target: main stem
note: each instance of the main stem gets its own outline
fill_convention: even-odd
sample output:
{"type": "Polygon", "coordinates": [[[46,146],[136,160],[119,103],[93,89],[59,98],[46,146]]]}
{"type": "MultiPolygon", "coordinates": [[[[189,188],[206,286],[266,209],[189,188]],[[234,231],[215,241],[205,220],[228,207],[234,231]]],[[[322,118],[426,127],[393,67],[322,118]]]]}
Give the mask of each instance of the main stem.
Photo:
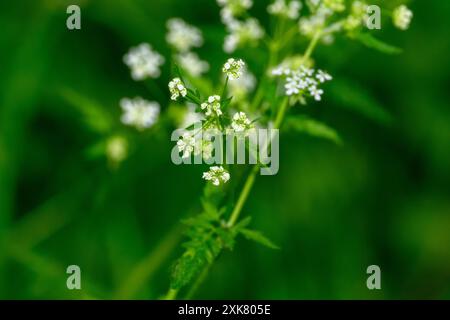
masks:
{"type": "MultiPolygon", "coordinates": [[[[246,181],[236,204],[233,211],[227,224],[228,227],[232,227],[237,221],[244,205],[250,193],[255,182],[256,176],[259,169],[259,165],[255,165],[248,177],[246,181]]],[[[308,46],[302,59],[302,64],[304,64],[311,56],[320,39],[321,35],[321,31],[317,31],[314,35],[308,46]]],[[[274,124],[274,129],[280,129],[286,114],[287,109],[289,105],[287,97],[285,98],[281,106],[278,111],[274,124]]]]}
{"type": "MultiPolygon", "coordinates": [[[[256,178],[256,176],[260,168],[260,165],[255,165],[252,169],[246,180],[237,202],[233,210],[227,223],[227,227],[231,227],[235,225],[254,185],[256,178]]],[[[308,46],[302,58],[302,65],[310,58],[322,35],[322,31],[320,30],[315,33],[308,46]]],[[[288,98],[285,98],[282,103],[277,113],[274,124],[274,129],[280,129],[286,114],[289,104],[288,98]]],[[[210,266],[208,266],[196,282],[193,288],[188,295],[189,297],[193,294],[205,277],[208,271],[210,266]]],[[[165,299],[171,300],[176,299],[179,290],[170,289],[165,299]]],[[[257,93],[257,101],[262,100],[257,93]]]]}

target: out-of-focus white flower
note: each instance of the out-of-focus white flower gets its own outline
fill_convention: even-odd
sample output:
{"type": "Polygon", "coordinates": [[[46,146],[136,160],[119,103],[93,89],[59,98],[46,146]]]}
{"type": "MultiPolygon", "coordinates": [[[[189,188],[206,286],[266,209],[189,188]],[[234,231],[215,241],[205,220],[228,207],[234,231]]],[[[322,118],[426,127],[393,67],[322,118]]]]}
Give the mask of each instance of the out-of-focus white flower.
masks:
{"type": "Polygon", "coordinates": [[[211,158],[212,158],[212,154],[214,150],[214,144],[210,141],[198,139],[196,145],[194,155],[196,156],[201,155],[203,159],[207,160],[211,158]]]}
{"type": "Polygon", "coordinates": [[[119,136],[114,136],[109,139],[108,140],[106,144],[106,155],[110,162],[114,164],[118,164],[124,160],[125,160],[128,154],[128,142],[125,137],[119,136]]]}
{"type": "Polygon", "coordinates": [[[241,21],[235,20],[228,24],[227,28],[230,33],[226,36],[224,44],[224,51],[228,53],[232,53],[239,47],[248,44],[253,44],[259,40],[264,36],[264,31],[258,21],[254,18],[249,18],[243,22],[241,21]]]}
{"type": "Polygon", "coordinates": [[[236,133],[242,133],[250,129],[251,127],[251,122],[248,118],[246,114],[243,112],[239,112],[233,115],[231,126],[236,133]]]}
{"type": "Polygon", "coordinates": [[[177,50],[183,53],[187,52],[194,47],[200,47],[203,43],[203,37],[201,31],[197,28],[188,24],[180,18],[173,18],[167,21],[167,26],[169,31],[166,37],[167,42],[177,50]]]}
{"type": "Polygon", "coordinates": [[[245,65],[244,61],[241,59],[237,60],[233,58],[231,58],[227,60],[227,61],[224,65],[222,71],[228,76],[230,80],[235,80],[239,79],[242,75],[243,69],[245,65]]]}
{"type": "Polygon", "coordinates": [[[193,76],[199,76],[208,71],[209,69],[209,64],[205,61],[201,60],[197,54],[192,52],[187,52],[189,53],[178,54],[177,59],[181,67],[193,76]]]}
{"type": "Polygon", "coordinates": [[[207,181],[211,181],[211,182],[214,186],[218,186],[222,183],[224,183],[228,182],[230,178],[230,174],[221,166],[212,166],[209,171],[203,173],[203,178],[207,181]]]}
{"type": "Polygon", "coordinates": [[[228,88],[230,93],[233,97],[233,101],[239,101],[245,99],[250,92],[255,89],[256,85],[256,79],[254,75],[249,72],[247,68],[244,68],[241,77],[235,81],[231,81],[228,88]]]}
{"type": "Polygon", "coordinates": [[[310,86],[308,89],[311,96],[317,101],[321,101],[321,97],[324,92],[322,89],[319,89],[315,86],[310,86]]]}
{"type": "Polygon", "coordinates": [[[136,47],[130,49],[130,51],[125,55],[124,60],[125,64],[130,67],[132,74],[132,78],[137,81],[139,80],[143,80],[147,78],[158,78],[161,73],[160,67],[164,64],[165,58],[151,48],[150,44],[144,43],[136,47]]]}
{"type": "Polygon", "coordinates": [[[213,95],[215,96],[210,96],[207,101],[207,102],[201,104],[201,109],[205,111],[205,115],[208,116],[220,116],[223,114],[221,110],[221,97],[217,95],[213,95]]]}
{"type": "Polygon", "coordinates": [[[182,158],[189,158],[194,151],[196,146],[196,141],[195,137],[188,132],[187,132],[183,134],[182,138],[181,138],[177,141],[177,145],[179,152],[183,152],[182,158]]]}
{"type": "Polygon", "coordinates": [[[407,30],[409,27],[413,17],[413,12],[407,7],[408,6],[402,5],[398,7],[393,11],[393,22],[396,27],[402,30],[407,30]]]}
{"type": "Polygon", "coordinates": [[[253,0],[217,0],[217,3],[222,7],[221,14],[221,18],[223,23],[227,25],[233,21],[234,21],[236,17],[242,16],[247,10],[251,8],[253,4],[253,0]]]}
{"type": "Polygon", "coordinates": [[[129,99],[125,98],[121,100],[120,104],[123,111],[124,112],[121,119],[122,123],[135,127],[139,130],[143,130],[149,128],[155,124],[158,118],[160,111],[160,105],[156,102],[150,102],[143,99],[139,97],[133,99],[129,99]]]}
{"type": "Polygon", "coordinates": [[[351,12],[349,16],[343,21],[343,28],[346,30],[350,31],[355,29],[363,25],[367,18],[367,10],[368,6],[365,2],[361,1],[354,1],[351,8],[351,12]]]}
{"type": "Polygon", "coordinates": [[[187,89],[184,84],[180,78],[175,78],[171,81],[170,81],[168,86],[171,94],[171,100],[177,101],[175,100],[177,100],[179,96],[185,97],[187,94],[187,89]]]}
{"type": "Polygon", "coordinates": [[[322,2],[323,6],[335,12],[341,12],[345,10],[345,0],[323,0],[322,2]]]}
{"type": "Polygon", "coordinates": [[[204,120],[204,116],[202,113],[198,113],[194,110],[196,110],[196,105],[192,104],[188,104],[188,106],[185,114],[181,124],[182,128],[186,128],[190,126],[200,122],[200,121],[204,120]]]}
{"type": "Polygon", "coordinates": [[[322,83],[332,80],[332,76],[328,74],[328,73],[321,70],[318,70],[317,75],[316,73],[316,78],[322,83]]]}
{"type": "Polygon", "coordinates": [[[313,69],[302,67],[296,70],[283,71],[280,76],[286,76],[286,80],[285,89],[286,95],[294,98],[294,100],[298,100],[303,101],[303,99],[306,95],[312,97],[317,101],[321,101],[321,96],[323,95],[324,91],[317,86],[322,83],[332,80],[332,77],[327,73],[321,70],[316,71],[313,69]]]}
{"type": "Polygon", "coordinates": [[[287,18],[293,20],[297,19],[299,17],[300,13],[299,13],[302,7],[302,3],[298,1],[291,1],[287,4],[285,0],[275,0],[275,2],[268,6],[268,12],[273,15],[287,18]]]}

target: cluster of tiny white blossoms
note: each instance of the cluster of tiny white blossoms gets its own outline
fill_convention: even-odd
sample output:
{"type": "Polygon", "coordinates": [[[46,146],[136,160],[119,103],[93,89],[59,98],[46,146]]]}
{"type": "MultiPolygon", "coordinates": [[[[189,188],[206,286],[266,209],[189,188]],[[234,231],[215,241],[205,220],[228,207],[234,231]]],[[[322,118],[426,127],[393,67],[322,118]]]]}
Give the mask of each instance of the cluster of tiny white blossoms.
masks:
{"type": "Polygon", "coordinates": [[[221,14],[222,21],[225,25],[228,32],[224,42],[224,52],[231,53],[243,45],[255,45],[265,34],[264,30],[257,19],[248,16],[247,10],[251,8],[254,2],[250,0],[217,0],[217,3],[222,7],[221,14]]]}
{"type": "Polygon", "coordinates": [[[209,70],[209,66],[208,62],[201,60],[197,54],[192,52],[186,52],[188,53],[183,53],[176,56],[177,60],[182,68],[188,72],[190,74],[195,77],[199,76],[203,74],[209,70]]]}
{"type": "Polygon", "coordinates": [[[197,53],[191,52],[192,49],[201,47],[203,45],[204,41],[202,33],[198,28],[190,25],[180,18],[173,18],[168,20],[167,24],[168,32],[166,36],[166,39],[169,45],[175,50],[176,54],[174,57],[175,61],[179,64],[181,68],[191,75],[196,77],[201,75],[209,70],[209,64],[205,61],[201,60],[197,53]]]}
{"type": "Polygon", "coordinates": [[[120,103],[123,113],[121,120],[125,125],[133,126],[137,129],[142,131],[143,130],[151,127],[155,124],[158,119],[160,111],[160,105],[156,102],[151,102],[143,99],[139,97],[133,99],[123,98],[120,103]]]}
{"type": "Polygon", "coordinates": [[[223,24],[227,24],[233,21],[237,17],[242,15],[249,9],[253,6],[253,0],[217,0],[217,3],[222,7],[221,12],[221,17],[223,24]]]}
{"type": "Polygon", "coordinates": [[[393,22],[396,27],[402,30],[407,30],[409,27],[413,17],[413,12],[407,7],[408,6],[402,5],[398,7],[393,11],[393,22]]]}
{"type": "MultiPolygon", "coordinates": [[[[210,133],[221,135],[236,134],[236,137],[247,136],[247,134],[253,127],[251,120],[247,117],[246,113],[239,111],[233,113],[228,109],[221,109],[224,103],[230,104],[230,99],[225,99],[219,95],[210,95],[205,102],[200,103],[201,96],[197,94],[195,90],[188,89],[181,78],[177,77],[170,81],[169,86],[170,93],[173,100],[183,99],[191,103],[191,109],[188,113],[192,119],[186,125],[187,129],[184,129],[182,134],[177,141],[177,148],[180,153],[183,160],[192,156],[200,156],[204,159],[211,159],[214,149],[214,144],[207,137],[210,133]],[[197,113],[194,106],[198,107],[202,114],[197,113]],[[226,117],[224,113],[230,114],[226,117]],[[206,136],[204,130],[207,130],[206,136]]],[[[245,79],[245,63],[242,59],[230,58],[224,64],[222,68],[222,73],[230,80],[225,82],[224,93],[229,83],[231,89],[233,84],[238,84],[244,80],[251,83],[245,85],[248,87],[254,87],[255,80],[252,77],[251,81],[245,79]]],[[[203,175],[204,179],[211,181],[214,186],[217,186],[228,181],[231,176],[221,167],[213,167],[203,175]]]]}
{"type": "Polygon", "coordinates": [[[237,60],[233,58],[231,58],[227,60],[227,61],[224,65],[222,70],[227,76],[230,80],[236,80],[240,78],[242,76],[245,65],[244,61],[241,59],[237,60]]]}
{"type": "Polygon", "coordinates": [[[168,86],[171,94],[171,100],[172,100],[176,101],[180,96],[182,97],[186,97],[187,93],[187,89],[184,84],[180,78],[175,78],[171,81],[170,81],[168,86]]]}
{"type": "Polygon", "coordinates": [[[238,48],[246,44],[253,45],[263,38],[265,33],[263,29],[257,19],[253,18],[249,18],[243,21],[234,20],[227,24],[227,29],[229,33],[225,38],[224,47],[224,51],[228,53],[232,53],[238,48]]]}
{"type": "Polygon", "coordinates": [[[174,48],[178,51],[184,53],[189,51],[195,47],[201,47],[203,44],[203,37],[201,31],[197,28],[188,24],[180,18],[173,18],[168,20],[167,24],[168,32],[166,38],[167,42],[174,48]]]}
{"type": "Polygon", "coordinates": [[[251,129],[252,128],[251,123],[247,116],[244,112],[237,112],[233,117],[232,123],[231,126],[236,133],[242,133],[247,131],[251,129]]]}
{"type": "Polygon", "coordinates": [[[130,51],[125,55],[124,60],[125,64],[129,66],[131,70],[131,74],[133,79],[137,81],[140,80],[144,80],[148,78],[158,78],[161,74],[160,67],[165,63],[165,58],[158,53],[152,49],[151,45],[144,43],[136,47],[130,49],[130,51]]]}
{"type": "Polygon", "coordinates": [[[221,166],[212,166],[209,171],[203,173],[203,179],[208,180],[206,181],[211,181],[214,186],[218,186],[222,183],[224,183],[228,182],[230,178],[230,174],[221,166]]]}
{"type": "Polygon", "coordinates": [[[272,4],[268,6],[268,12],[273,15],[293,20],[299,18],[301,7],[302,9],[302,3],[299,1],[291,1],[287,3],[286,0],[275,0],[272,4]]]}
{"type": "Polygon", "coordinates": [[[295,70],[279,68],[273,70],[272,75],[284,77],[286,78],[285,91],[286,95],[294,98],[294,101],[304,101],[305,96],[309,96],[313,98],[317,101],[321,101],[321,97],[324,92],[319,86],[321,84],[333,79],[329,74],[321,70],[314,70],[303,66],[295,70]]]}
{"type": "Polygon", "coordinates": [[[218,95],[213,95],[215,96],[210,96],[207,101],[201,104],[201,109],[205,111],[205,115],[208,116],[222,116],[223,113],[221,109],[221,97],[218,95]]]}

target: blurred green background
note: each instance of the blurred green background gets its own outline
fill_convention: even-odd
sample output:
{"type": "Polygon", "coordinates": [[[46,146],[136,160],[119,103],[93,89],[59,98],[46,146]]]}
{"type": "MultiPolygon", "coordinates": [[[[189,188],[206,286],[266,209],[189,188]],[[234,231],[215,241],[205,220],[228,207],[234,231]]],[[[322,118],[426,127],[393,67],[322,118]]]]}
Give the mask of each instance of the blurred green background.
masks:
{"type": "MultiPolygon", "coordinates": [[[[0,299],[158,298],[167,291],[170,265],[180,253],[180,219],[196,211],[204,183],[200,178],[203,166],[174,166],[170,159],[169,130],[155,130],[140,134],[121,126],[119,102],[122,97],[139,95],[159,102],[166,110],[167,98],[152,93],[146,85],[132,81],[122,58],[129,47],[147,41],[167,57],[169,52],[165,43],[165,20],[176,15],[202,28],[207,42],[198,54],[210,62],[214,75],[226,57],[221,48],[225,31],[219,20],[219,9],[213,0],[87,0],[81,1],[22,0],[0,3],[0,299]],[[118,169],[112,171],[105,158],[91,151],[112,134],[123,132],[130,138],[130,156],[118,169]],[[79,4],[82,9],[82,31],[68,31],[65,26],[67,4],[79,4]],[[66,267],[72,264],[81,266],[83,291],[69,291],[66,287],[66,267]],[[105,132],[104,127],[111,123],[115,132],[105,132]]],[[[253,227],[262,231],[283,249],[272,251],[241,239],[233,252],[223,253],[195,297],[217,299],[373,299],[450,298],[450,63],[450,2],[441,0],[417,0],[409,4],[416,14],[409,32],[396,31],[388,24],[375,36],[405,49],[401,55],[386,56],[345,39],[317,50],[317,62],[336,77],[325,94],[325,102],[308,108],[305,112],[337,129],[344,140],[343,146],[297,134],[284,135],[281,140],[280,171],[277,176],[259,177],[243,215],[253,215],[253,227]],[[379,265],[382,272],[382,290],[368,291],[366,268],[373,264],[379,265]]],[[[253,13],[267,25],[266,1],[257,0],[253,13]]],[[[156,85],[165,90],[170,71],[167,65],[156,85]]],[[[251,70],[260,75],[262,70],[253,63],[251,70]]],[[[249,52],[239,52],[244,59],[249,52]]]]}

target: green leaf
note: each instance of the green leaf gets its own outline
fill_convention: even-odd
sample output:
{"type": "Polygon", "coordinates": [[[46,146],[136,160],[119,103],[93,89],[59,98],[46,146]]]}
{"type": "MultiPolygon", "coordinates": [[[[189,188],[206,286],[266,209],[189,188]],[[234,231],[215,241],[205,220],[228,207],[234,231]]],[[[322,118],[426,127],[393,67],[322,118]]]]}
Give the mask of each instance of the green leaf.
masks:
{"type": "Polygon", "coordinates": [[[355,111],[372,120],[384,125],[389,125],[392,121],[392,117],[390,113],[386,111],[380,103],[375,99],[371,93],[357,83],[350,80],[340,79],[335,79],[333,86],[330,86],[329,91],[330,95],[340,107],[354,111],[355,111]]]}
{"type": "Polygon", "coordinates": [[[383,53],[390,54],[398,54],[402,53],[402,49],[386,43],[374,37],[369,33],[358,33],[353,37],[367,47],[373,49],[377,50],[383,53]]]}
{"type": "Polygon", "coordinates": [[[238,231],[242,234],[249,240],[255,241],[256,242],[262,245],[272,249],[281,249],[276,245],[271,241],[271,240],[264,236],[261,232],[244,228],[243,228],[238,231]]]}
{"type": "Polygon", "coordinates": [[[321,122],[313,119],[306,116],[301,116],[299,117],[291,117],[287,119],[283,127],[284,129],[288,129],[307,134],[311,136],[326,139],[331,141],[337,144],[342,144],[342,140],[336,130],[321,122]]]}

